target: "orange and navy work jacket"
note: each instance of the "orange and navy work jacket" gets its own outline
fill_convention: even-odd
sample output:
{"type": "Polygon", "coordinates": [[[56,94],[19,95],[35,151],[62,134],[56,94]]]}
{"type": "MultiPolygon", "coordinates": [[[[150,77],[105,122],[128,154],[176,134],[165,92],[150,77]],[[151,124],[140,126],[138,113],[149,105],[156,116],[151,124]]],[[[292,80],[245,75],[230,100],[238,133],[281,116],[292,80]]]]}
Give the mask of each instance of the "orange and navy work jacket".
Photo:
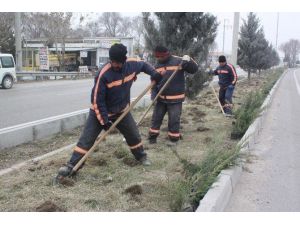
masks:
{"type": "Polygon", "coordinates": [[[237,81],[237,74],[235,69],[233,65],[228,63],[227,63],[223,66],[218,66],[214,72],[215,75],[218,75],[219,79],[219,85],[222,87],[227,87],[230,85],[235,85],[237,81]]]}
{"type": "Polygon", "coordinates": [[[110,63],[105,64],[100,70],[98,75],[95,77],[95,81],[94,86],[92,90],[91,97],[91,101],[92,105],[91,109],[94,110],[99,121],[103,125],[109,121],[109,116],[117,114],[122,112],[130,103],[130,89],[134,80],[136,79],[136,75],[143,72],[151,76],[151,80],[155,76],[160,76],[155,70],[155,68],[149,64],[143,61],[135,59],[127,59],[123,66],[121,71],[114,71],[111,67],[110,63]]]}
{"type": "MultiPolygon", "coordinates": [[[[158,101],[168,103],[172,103],[183,102],[185,98],[185,72],[192,74],[196,73],[198,70],[198,65],[192,58],[188,63],[187,67],[178,71],[171,81],[158,98],[158,101]]],[[[169,78],[173,73],[174,71],[178,69],[182,61],[181,57],[171,55],[168,60],[164,63],[158,63],[155,67],[157,72],[159,72],[163,77],[161,81],[152,89],[151,98],[153,99],[169,78]]]]}

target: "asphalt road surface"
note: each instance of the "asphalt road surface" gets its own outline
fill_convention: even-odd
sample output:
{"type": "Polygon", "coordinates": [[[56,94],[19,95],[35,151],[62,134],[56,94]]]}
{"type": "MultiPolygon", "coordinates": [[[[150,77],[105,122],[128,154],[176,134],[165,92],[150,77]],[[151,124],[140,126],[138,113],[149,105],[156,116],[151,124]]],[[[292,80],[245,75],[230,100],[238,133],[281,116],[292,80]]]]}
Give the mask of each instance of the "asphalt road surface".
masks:
{"type": "Polygon", "coordinates": [[[276,211],[300,211],[300,70],[290,70],[284,77],[279,85],[272,102],[262,129],[261,133],[249,158],[250,162],[246,164],[244,170],[231,199],[225,211],[255,211],[259,212],[276,211]]]}
{"type": "MultiPolygon", "coordinates": [[[[0,89],[0,129],[37,120],[85,109],[90,107],[90,95],[94,81],[93,79],[85,79],[83,80],[66,80],[50,81],[15,84],[12,89],[7,90],[3,89],[0,89]]],[[[148,75],[140,74],[137,80],[133,85],[131,91],[131,98],[138,96],[145,88],[146,86],[150,84],[150,79],[148,75]]]]}

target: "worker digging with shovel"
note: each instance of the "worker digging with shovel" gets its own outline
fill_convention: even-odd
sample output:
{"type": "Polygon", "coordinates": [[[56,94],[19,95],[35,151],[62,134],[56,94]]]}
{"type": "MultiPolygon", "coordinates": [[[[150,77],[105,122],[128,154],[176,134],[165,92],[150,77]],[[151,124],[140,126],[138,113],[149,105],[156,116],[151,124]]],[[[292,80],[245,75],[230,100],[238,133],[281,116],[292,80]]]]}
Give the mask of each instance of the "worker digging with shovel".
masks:
{"type": "Polygon", "coordinates": [[[237,74],[235,69],[233,65],[226,62],[226,58],[224,55],[220,55],[218,61],[219,61],[219,65],[214,71],[214,75],[218,75],[219,81],[219,83],[218,81],[220,87],[219,92],[219,101],[223,110],[222,111],[224,112],[225,116],[231,116],[233,115],[232,110],[233,106],[232,99],[233,94],[237,80],[237,74]]]}
{"type": "Polygon", "coordinates": [[[154,110],[152,116],[152,120],[148,138],[150,144],[155,144],[157,141],[157,137],[159,136],[161,124],[166,113],[168,113],[168,134],[169,142],[166,144],[169,146],[175,146],[179,140],[181,136],[180,131],[180,120],[182,109],[182,104],[185,99],[185,72],[192,74],[196,73],[198,70],[198,65],[190,56],[186,55],[182,57],[175,56],[171,54],[167,48],[163,46],[157,46],[154,51],[154,55],[157,60],[156,71],[162,74],[163,78],[161,81],[156,83],[154,87],[152,88],[151,97],[153,100],[156,96],[157,101],[154,107],[154,110]],[[169,85],[165,87],[165,83],[174,75],[170,81],[169,85]]]}
{"type": "MultiPolygon", "coordinates": [[[[83,131],[68,163],[60,168],[56,177],[57,182],[62,178],[67,177],[76,173],[75,165],[78,167],[77,163],[82,165],[78,169],[82,168],[83,164],[81,161],[82,158],[86,158],[88,152],[93,146],[98,136],[104,128],[107,133],[115,126],[123,135],[135,159],[145,166],[149,166],[151,164],[144,150],[138,128],[129,110],[131,109],[130,102],[130,89],[134,80],[136,79],[136,75],[143,72],[151,76],[151,81],[159,83],[162,78],[161,74],[155,71],[154,67],[147,63],[136,59],[126,59],[127,49],[123,44],[113,44],[109,50],[109,57],[110,61],[101,68],[97,77],[96,75],[94,86],[91,95],[91,101],[92,105],[83,131]]],[[[152,86],[150,84],[149,90],[152,86]]]]}

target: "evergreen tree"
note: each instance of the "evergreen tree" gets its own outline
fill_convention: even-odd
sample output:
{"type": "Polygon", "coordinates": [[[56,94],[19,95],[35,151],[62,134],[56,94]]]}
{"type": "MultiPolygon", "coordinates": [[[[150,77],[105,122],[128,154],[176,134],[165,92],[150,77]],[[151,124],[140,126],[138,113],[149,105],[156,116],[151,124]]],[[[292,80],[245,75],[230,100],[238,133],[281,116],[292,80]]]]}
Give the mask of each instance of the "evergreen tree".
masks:
{"type": "Polygon", "coordinates": [[[240,34],[240,38],[238,42],[238,65],[243,69],[248,72],[248,79],[250,80],[251,71],[252,72],[257,70],[257,63],[259,59],[260,61],[261,54],[260,50],[261,46],[265,47],[265,43],[262,43],[263,30],[260,27],[259,20],[254,13],[250,12],[248,16],[247,21],[243,20],[243,24],[241,28],[240,34]]]}
{"type": "Polygon", "coordinates": [[[280,60],[277,52],[270,43],[266,40],[263,32],[260,32],[258,35],[259,40],[258,41],[258,50],[256,54],[257,60],[256,68],[259,72],[259,76],[261,72],[261,70],[266,70],[276,65],[278,65],[280,60]]]}
{"type": "Polygon", "coordinates": [[[205,82],[209,79],[209,75],[203,71],[207,66],[205,64],[209,51],[210,47],[214,42],[216,36],[217,26],[217,22],[216,17],[208,13],[198,12],[172,12],[164,13],[154,13],[156,21],[152,18],[150,13],[143,13],[143,21],[146,32],[145,33],[145,41],[146,47],[151,53],[158,44],[163,45],[170,49],[172,54],[180,56],[187,54],[194,58],[199,65],[199,70],[196,74],[188,76],[186,80],[186,92],[188,97],[193,97],[197,95],[205,82]]]}
{"type": "Polygon", "coordinates": [[[278,54],[275,48],[271,45],[270,44],[271,53],[270,64],[271,66],[269,67],[276,66],[280,63],[280,59],[278,54]]]}

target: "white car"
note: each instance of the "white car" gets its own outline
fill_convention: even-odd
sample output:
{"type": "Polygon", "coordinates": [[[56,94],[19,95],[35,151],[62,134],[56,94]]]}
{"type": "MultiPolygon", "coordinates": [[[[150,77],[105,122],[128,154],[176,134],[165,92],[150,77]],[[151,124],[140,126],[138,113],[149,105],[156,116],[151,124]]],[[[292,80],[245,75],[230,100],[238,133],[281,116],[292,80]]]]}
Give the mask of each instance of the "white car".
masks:
{"type": "Polygon", "coordinates": [[[12,88],[13,84],[13,83],[17,81],[16,74],[15,64],[13,56],[10,54],[0,54],[0,86],[5,89],[9,89],[12,88]]]}

